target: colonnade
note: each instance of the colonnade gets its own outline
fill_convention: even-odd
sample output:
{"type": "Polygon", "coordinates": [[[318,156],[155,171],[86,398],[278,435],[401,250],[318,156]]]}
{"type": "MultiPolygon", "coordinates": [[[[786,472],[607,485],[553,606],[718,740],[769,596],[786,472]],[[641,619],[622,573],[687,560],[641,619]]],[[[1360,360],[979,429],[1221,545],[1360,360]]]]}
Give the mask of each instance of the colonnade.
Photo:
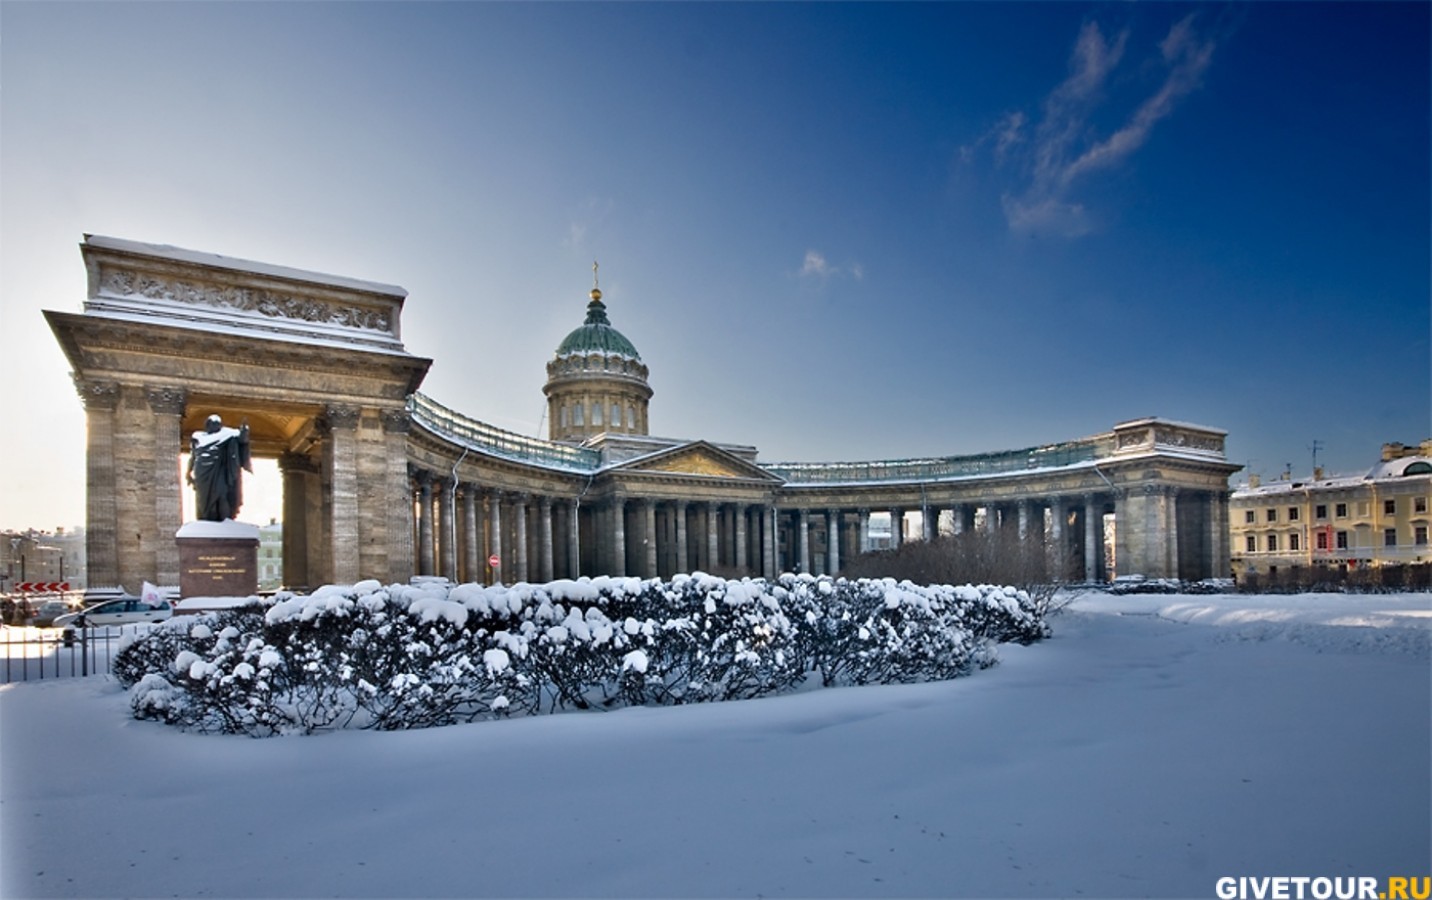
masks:
{"type": "Polygon", "coordinates": [[[1079,581],[1111,578],[1121,559],[1139,561],[1135,571],[1154,577],[1204,577],[1226,558],[1227,498],[1223,493],[1161,486],[1151,491],[1119,490],[1000,501],[942,503],[911,507],[894,504],[812,506],[792,504],[800,498],[774,496],[769,503],[631,496],[619,491],[592,498],[550,496],[460,481],[421,470],[413,470],[415,572],[462,582],[541,582],[596,574],[668,578],[677,573],[703,571],[728,577],[773,576],[784,571],[836,575],[853,556],[875,548],[870,525],[873,514],[888,513],[892,524],[889,547],[898,548],[903,542],[980,531],[1042,546],[1052,573],[1079,581]],[[1112,560],[1106,554],[1106,517],[1114,527],[1112,560]],[[908,529],[908,512],[920,512],[919,525],[908,529]],[[1142,543],[1149,534],[1159,536],[1155,546],[1142,543]]]}

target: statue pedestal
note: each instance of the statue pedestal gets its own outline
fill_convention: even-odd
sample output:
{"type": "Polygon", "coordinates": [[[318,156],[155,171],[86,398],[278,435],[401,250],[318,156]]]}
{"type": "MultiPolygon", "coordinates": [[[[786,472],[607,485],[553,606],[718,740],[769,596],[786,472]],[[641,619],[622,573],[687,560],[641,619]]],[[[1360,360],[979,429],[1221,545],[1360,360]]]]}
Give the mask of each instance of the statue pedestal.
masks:
{"type": "Polygon", "coordinates": [[[232,520],[219,522],[201,521],[185,523],[176,534],[180,563],[180,594],[181,598],[202,597],[247,597],[257,594],[257,562],[259,542],[259,530],[257,526],[232,520]]]}

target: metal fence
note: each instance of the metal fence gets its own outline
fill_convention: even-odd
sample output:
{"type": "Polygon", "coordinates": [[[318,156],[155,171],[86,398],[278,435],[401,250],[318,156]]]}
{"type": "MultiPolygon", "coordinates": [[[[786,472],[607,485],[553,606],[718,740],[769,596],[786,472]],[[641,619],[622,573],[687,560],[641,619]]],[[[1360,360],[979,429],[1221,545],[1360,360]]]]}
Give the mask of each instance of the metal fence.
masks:
{"type": "Polygon", "coordinates": [[[113,658],[136,629],[152,626],[102,626],[77,629],[44,628],[31,626],[7,626],[0,626],[0,684],[63,678],[82,677],[95,674],[109,674],[113,658]]]}

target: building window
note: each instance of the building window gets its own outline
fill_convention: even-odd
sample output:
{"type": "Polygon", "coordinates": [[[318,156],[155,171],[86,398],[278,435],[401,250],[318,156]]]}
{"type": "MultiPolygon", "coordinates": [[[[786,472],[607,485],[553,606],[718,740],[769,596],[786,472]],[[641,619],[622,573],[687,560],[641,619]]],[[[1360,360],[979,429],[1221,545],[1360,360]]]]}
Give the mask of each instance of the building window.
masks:
{"type": "Polygon", "coordinates": [[[1273,523],[1277,522],[1277,508],[1270,508],[1266,510],[1266,519],[1268,523],[1273,523]]]}
{"type": "Polygon", "coordinates": [[[1257,550],[1256,537],[1252,535],[1248,535],[1245,539],[1246,552],[1256,552],[1257,550]]]}
{"type": "Polygon", "coordinates": [[[1358,516],[1362,518],[1366,518],[1371,515],[1370,511],[1371,507],[1370,501],[1361,501],[1357,503],[1358,512],[1358,516]]]}
{"type": "Polygon", "coordinates": [[[560,409],[560,424],[562,428],[566,429],[569,425],[570,414],[567,406],[563,405],[560,409]]]}
{"type": "Polygon", "coordinates": [[[1318,550],[1325,551],[1329,549],[1328,542],[1328,535],[1326,531],[1321,531],[1316,534],[1316,547],[1318,550]]]}
{"type": "Polygon", "coordinates": [[[1416,526],[1414,529],[1414,544],[1425,547],[1428,543],[1428,531],[1427,526],[1416,526]]]}
{"type": "Polygon", "coordinates": [[[603,404],[600,400],[592,404],[592,426],[599,426],[603,424],[603,404]]]}
{"type": "Polygon", "coordinates": [[[1337,503],[1335,506],[1335,518],[1347,518],[1348,514],[1348,507],[1346,503],[1337,503]]]}
{"type": "Polygon", "coordinates": [[[1256,521],[1256,512],[1253,510],[1247,510],[1245,513],[1245,524],[1254,524],[1256,521]]]}
{"type": "Polygon", "coordinates": [[[1298,507],[1288,507],[1288,521],[1299,521],[1300,517],[1300,511],[1298,507]]]}
{"type": "Polygon", "coordinates": [[[1289,535],[1288,540],[1288,549],[1291,551],[1300,551],[1300,535],[1296,532],[1289,535]]]}
{"type": "Polygon", "coordinates": [[[1276,534],[1269,534],[1267,537],[1267,550],[1270,552],[1276,552],[1278,549],[1278,540],[1276,534]]]}
{"type": "Polygon", "coordinates": [[[611,407],[611,419],[613,426],[620,427],[622,423],[622,413],[621,406],[614,402],[611,407]]]}
{"type": "Polygon", "coordinates": [[[1384,502],[1384,514],[1390,516],[1396,514],[1396,499],[1386,499],[1384,502]]]}
{"type": "Polygon", "coordinates": [[[1340,550],[1344,550],[1348,549],[1348,531],[1338,531],[1336,534],[1336,548],[1340,550]]]}
{"type": "Polygon", "coordinates": [[[1327,508],[1326,504],[1319,504],[1315,506],[1315,519],[1324,520],[1327,518],[1327,508]]]}
{"type": "Polygon", "coordinates": [[[1384,547],[1397,547],[1397,534],[1395,528],[1389,528],[1384,530],[1384,547]]]}
{"type": "Polygon", "coordinates": [[[584,404],[580,402],[573,407],[573,420],[574,426],[584,426],[584,404]]]}
{"type": "Polygon", "coordinates": [[[1427,497],[1416,497],[1414,500],[1414,513],[1426,514],[1428,510],[1427,497]]]}

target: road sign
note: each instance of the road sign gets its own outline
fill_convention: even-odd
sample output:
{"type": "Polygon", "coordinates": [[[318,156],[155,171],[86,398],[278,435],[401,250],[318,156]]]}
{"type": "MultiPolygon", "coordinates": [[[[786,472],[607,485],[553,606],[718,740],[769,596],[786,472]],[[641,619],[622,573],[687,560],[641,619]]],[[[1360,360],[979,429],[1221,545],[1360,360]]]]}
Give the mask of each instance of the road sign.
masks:
{"type": "Polygon", "coordinates": [[[16,584],[15,590],[21,592],[51,593],[68,591],[70,587],[68,582],[21,582],[16,584]]]}
{"type": "Polygon", "coordinates": [[[500,568],[500,559],[498,555],[494,554],[488,557],[488,565],[494,569],[500,568]]]}

